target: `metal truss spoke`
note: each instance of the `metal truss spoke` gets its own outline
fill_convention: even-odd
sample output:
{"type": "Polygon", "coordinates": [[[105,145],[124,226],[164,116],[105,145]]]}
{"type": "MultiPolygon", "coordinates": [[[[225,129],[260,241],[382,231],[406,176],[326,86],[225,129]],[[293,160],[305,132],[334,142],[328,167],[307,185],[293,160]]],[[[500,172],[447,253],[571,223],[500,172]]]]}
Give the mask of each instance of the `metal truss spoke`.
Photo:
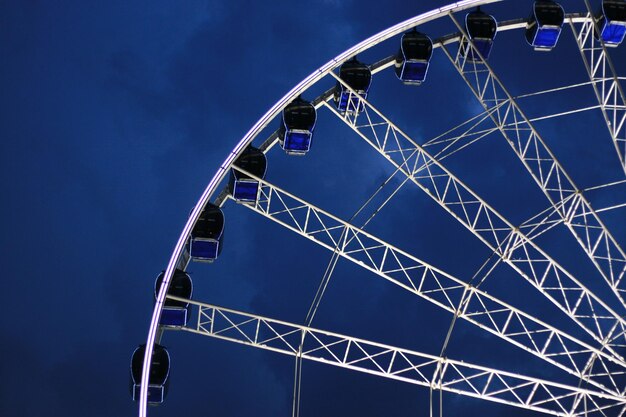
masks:
{"type": "MultiPolygon", "coordinates": [[[[500,130],[498,127],[493,127],[478,129],[487,121],[491,122],[491,115],[506,103],[503,101],[496,106],[485,111],[454,128],[426,142],[422,146],[430,152],[437,160],[442,161],[448,157],[466,148],[484,138],[500,130]],[[453,133],[456,133],[459,129],[471,123],[474,123],[468,128],[455,136],[449,136],[453,133]]],[[[596,109],[600,107],[596,105],[559,112],[540,116],[530,119],[530,122],[542,121],[596,109]]],[[[501,127],[505,129],[516,129],[518,122],[507,124],[501,127]]]]}
{"type": "Polygon", "coordinates": [[[626,180],[618,180],[620,181],[616,181],[599,185],[586,188],[582,191],[588,191],[601,189],[619,185],[626,183],[626,180]]]}
{"type": "Polygon", "coordinates": [[[482,139],[497,131],[497,128],[491,126],[490,114],[498,109],[489,109],[475,116],[464,122],[424,143],[423,148],[428,150],[437,160],[442,160],[462,150],[481,139],[482,139]],[[490,126],[485,127],[486,121],[490,126]]]}
{"type": "MultiPolygon", "coordinates": [[[[361,116],[353,114],[339,114],[330,104],[325,106],[383,156],[406,175],[421,189],[460,222],[517,272],[529,282],[603,346],[617,357],[621,357],[608,341],[616,334],[622,334],[625,327],[624,319],[590,291],[494,209],[472,191],[441,164],[367,101],[361,98],[363,111],[361,116]]],[[[342,82],[334,73],[335,80],[342,82]]],[[[344,88],[351,89],[344,82],[344,88]]]]}
{"type": "MultiPolygon", "coordinates": [[[[564,222],[564,219],[559,214],[559,206],[555,207],[551,205],[551,206],[522,223],[519,228],[527,235],[529,239],[533,240],[538,236],[546,232],[555,226],[564,222]]],[[[581,191],[586,192],[593,191],[619,185],[626,183],[626,180],[620,180],[586,188],[581,191]]],[[[595,209],[596,213],[604,212],[626,207],[626,203],[620,203],[609,206],[595,209]]],[[[572,219],[577,219],[584,216],[582,213],[572,214],[572,219]]],[[[567,200],[560,203],[561,206],[567,203],[567,200]]]]}
{"type": "MultiPolygon", "coordinates": [[[[339,247],[335,247],[319,286],[305,319],[305,326],[311,326],[314,318],[327,288],[338,261],[339,257],[338,252],[339,247]]],[[[302,375],[302,352],[304,340],[302,340],[296,358],[294,374],[294,387],[292,413],[292,417],[298,417],[300,413],[301,381],[302,375]]],[[[361,213],[396,175],[398,171],[396,170],[391,174],[359,208],[348,221],[351,222],[361,213]]],[[[393,191],[383,202],[367,219],[361,227],[362,230],[380,211],[402,187],[408,180],[406,177],[401,184],[393,190],[393,191]]],[[[338,240],[343,241],[343,236],[338,240]]],[[[344,229],[344,234],[347,230],[348,229],[344,229]]]]}
{"type": "MultiPolygon", "coordinates": [[[[534,216],[523,223],[519,228],[524,231],[529,240],[535,240],[540,235],[546,232],[565,221],[554,207],[549,207],[549,208],[534,216]]],[[[600,213],[626,207],[626,203],[621,203],[601,208],[595,210],[596,213],[600,213]]],[[[575,220],[584,217],[585,213],[579,213],[571,216],[571,220],[575,220]]]]}
{"type": "Polygon", "coordinates": [[[518,99],[530,97],[547,94],[557,92],[561,92],[570,89],[586,86],[592,84],[592,81],[582,83],[572,84],[564,86],[552,88],[524,94],[520,94],[514,98],[518,99]]]}
{"type": "Polygon", "coordinates": [[[303,359],[313,361],[444,391],[559,416],[616,416],[626,403],[626,398],[601,392],[571,386],[428,354],[352,337],[207,304],[175,297],[169,297],[178,301],[188,302],[194,306],[193,327],[182,327],[183,331],[247,345],[253,347],[293,356],[301,355],[303,359]],[[304,341],[301,353],[298,348],[301,341],[304,341]]]}
{"type": "Polygon", "coordinates": [[[622,203],[620,204],[619,204],[603,208],[596,210],[597,213],[601,212],[608,211],[620,208],[622,208],[626,207],[626,203],[622,203]]]}
{"type": "MultiPolygon", "coordinates": [[[[477,288],[423,261],[289,193],[268,182],[241,170],[245,174],[260,182],[260,197],[255,204],[244,204],[250,209],[328,249],[406,290],[526,351],[580,378],[593,357],[598,356],[597,363],[617,373],[625,372],[626,361],[607,352],[603,352],[553,327],[477,288]]],[[[615,382],[611,373],[604,375],[589,375],[588,382],[605,391],[617,393],[622,389],[615,382]]]]}
{"type": "Polygon", "coordinates": [[[603,41],[593,36],[597,28],[589,2],[584,0],[588,11],[585,21],[580,24],[579,30],[576,29],[574,22],[570,20],[570,27],[573,33],[589,78],[592,82],[593,89],[601,110],[607,127],[623,170],[626,174],[626,98],[620,81],[616,74],[611,58],[603,41]]]}
{"type": "MultiPolygon", "coordinates": [[[[563,223],[564,219],[559,214],[557,208],[551,206],[534,216],[523,222],[518,229],[522,230],[529,240],[534,240],[538,237],[556,226],[563,223]]],[[[561,205],[565,203],[566,202],[562,202],[561,205]]]]}
{"type": "MultiPolygon", "coordinates": [[[[626,290],[621,282],[626,272],[626,254],[618,244],[585,197],[562,167],[528,118],[524,114],[515,99],[511,96],[489,65],[478,52],[474,51],[479,60],[470,62],[461,52],[460,47],[454,57],[446,47],[441,48],[485,109],[498,108],[490,117],[532,176],[583,249],[625,308],[626,304],[625,296],[626,290]]],[[[465,36],[464,30],[452,14],[449,15],[461,33],[462,41],[471,43],[465,36]]]]}

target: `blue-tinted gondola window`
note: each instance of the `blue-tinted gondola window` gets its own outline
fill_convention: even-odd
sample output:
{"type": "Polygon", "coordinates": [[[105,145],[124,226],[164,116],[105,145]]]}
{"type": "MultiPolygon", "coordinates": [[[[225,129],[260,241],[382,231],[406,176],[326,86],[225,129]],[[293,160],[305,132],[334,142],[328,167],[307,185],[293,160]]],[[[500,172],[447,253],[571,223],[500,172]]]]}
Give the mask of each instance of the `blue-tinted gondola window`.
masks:
{"type": "Polygon", "coordinates": [[[564,20],[564,11],[560,4],[554,1],[546,0],[538,0],[534,2],[533,9],[526,32],[527,41],[537,50],[550,50],[556,46],[564,20]]]}
{"type": "Polygon", "coordinates": [[[259,184],[257,181],[245,180],[236,180],[234,187],[233,197],[237,200],[245,202],[256,202],[259,188],[259,184]]]}
{"type": "Polygon", "coordinates": [[[218,251],[219,241],[214,239],[210,239],[194,238],[191,243],[190,254],[192,258],[195,258],[211,260],[216,259],[218,255],[218,251]]]}
{"type": "Polygon", "coordinates": [[[161,318],[159,323],[163,326],[177,327],[181,327],[186,325],[188,319],[189,307],[185,308],[177,307],[179,308],[163,308],[161,318]]]}
{"type": "Polygon", "coordinates": [[[561,31],[561,27],[545,27],[538,29],[533,45],[533,46],[541,48],[553,48],[556,44],[558,40],[561,31]]]}
{"type": "Polygon", "coordinates": [[[424,81],[427,72],[428,66],[428,62],[416,62],[406,61],[404,64],[401,77],[402,80],[411,81],[424,81]]]}
{"type": "Polygon", "coordinates": [[[606,43],[612,45],[619,45],[624,40],[626,33],[626,25],[620,22],[618,23],[606,23],[602,29],[602,40],[606,43]]]}
{"type": "Polygon", "coordinates": [[[284,149],[288,151],[297,152],[306,152],[309,150],[311,141],[311,133],[304,131],[290,131],[285,134],[284,145],[284,149]]]}
{"type": "Polygon", "coordinates": [[[626,34],[626,0],[603,0],[601,18],[599,23],[602,40],[609,46],[617,46],[623,41],[626,34]]]}

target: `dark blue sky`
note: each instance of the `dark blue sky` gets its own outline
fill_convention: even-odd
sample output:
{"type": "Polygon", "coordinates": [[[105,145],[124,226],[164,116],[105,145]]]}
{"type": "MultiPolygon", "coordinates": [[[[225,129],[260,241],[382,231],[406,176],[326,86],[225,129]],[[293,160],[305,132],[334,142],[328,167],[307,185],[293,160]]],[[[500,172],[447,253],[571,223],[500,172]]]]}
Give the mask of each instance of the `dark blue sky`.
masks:
{"type": "MultiPolygon", "coordinates": [[[[270,106],[309,73],[350,46],[391,25],[447,2],[365,1],[184,1],[45,2],[33,1],[0,2],[0,184],[3,190],[1,247],[4,270],[4,293],[1,319],[0,406],[1,416],[133,416],[137,410],[128,393],[128,364],[133,349],[144,340],[151,312],[153,280],[165,265],[191,207],[227,153],[270,106]]],[[[225,207],[227,225],[224,252],[215,265],[191,264],[196,299],[295,322],[302,322],[331,253],[231,202],[225,207]]],[[[273,353],[186,334],[168,334],[164,342],[172,354],[172,381],[166,405],[150,410],[150,415],[230,416],[290,415],[294,360],[273,353]]],[[[313,326],[438,355],[451,316],[345,261],[340,261],[313,326]]],[[[289,158],[277,148],[270,152],[268,179],[346,220],[392,171],[387,162],[326,112],[320,116],[311,153],[303,158],[289,158]]],[[[489,250],[416,188],[407,184],[367,230],[463,279],[468,279],[489,255],[489,250]]],[[[403,87],[388,70],[374,80],[370,99],[420,143],[480,112],[478,104],[443,54],[437,51],[426,84],[418,88],[403,87]]],[[[305,362],[301,415],[428,416],[428,391],[422,388],[305,362]]],[[[547,206],[547,202],[501,137],[493,135],[458,157],[449,159],[450,168],[516,225],[547,206]]],[[[513,94],[586,80],[586,74],[569,30],[565,30],[556,51],[538,55],[525,45],[520,31],[499,35],[490,61],[513,94]]],[[[537,126],[577,184],[586,187],[624,178],[598,111],[537,126]]],[[[531,375],[565,381],[561,372],[545,368],[533,357],[460,323],[453,336],[448,356],[531,375]]],[[[486,289],[521,308],[569,329],[567,318],[551,318],[552,309],[507,267],[500,267],[486,289]]],[[[598,275],[570,236],[560,229],[540,241],[568,269],[595,277],[589,286],[608,297],[598,275]]],[[[446,394],[443,411],[450,414],[529,415],[521,411],[446,394]]],[[[579,93],[523,102],[524,110],[533,116],[593,100],[591,88],[579,93]]],[[[602,214],[617,240],[626,247],[625,209],[602,214]]],[[[595,208],[626,200],[625,186],[588,195],[595,208]]],[[[515,2],[489,8],[505,19],[527,16],[531,1],[515,2]]],[[[396,39],[361,57],[368,63],[397,51],[396,39]]],[[[451,22],[429,24],[425,30],[435,37],[455,31],[451,22]]],[[[622,74],[626,73],[625,46],[610,52],[622,74]]],[[[581,1],[566,5],[566,11],[581,11],[581,1]]],[[[328,79],[318,90],[333,85],[328,79]]]]}

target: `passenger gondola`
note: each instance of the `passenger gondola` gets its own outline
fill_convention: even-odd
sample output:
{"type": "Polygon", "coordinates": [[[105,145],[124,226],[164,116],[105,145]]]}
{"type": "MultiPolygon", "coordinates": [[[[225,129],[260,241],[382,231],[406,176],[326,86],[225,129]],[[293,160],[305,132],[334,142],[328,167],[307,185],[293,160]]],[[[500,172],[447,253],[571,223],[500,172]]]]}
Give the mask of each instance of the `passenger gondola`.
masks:
{"type": "Polygon", "coordinates": [[[210,203],[204,208],[193,229],[191,235],[189,252],[192,260],[203,262],[212,262],[221,254],[224,226],[224,215],[221,209],[210,203]]]}
{"type": "Polygon", "coordinates": [[[474,47],[470,47],[467,39],[463,39],[460,46],[462,55],[468,60],[472,62],[476,62],[481,61],[480,55],[486,61],[489,57],[497,31],[497,23],[494,17],[482,12],[479,6],[476,10],[467,14],[465,20],[466,33],[474,47]]]}
{"type": "Polygon", "coordinates": [[[562,6],[555,1],[547,0],[539,0],[534,2],[532,13],[527,24],[525,34],[527,42],[538,51],[551,51],[556,45],[563,25],[565,14],[562,6]]]}
{"type": "MultiPolygon", "coordinates": [[[[229,182],[229,190],[235,201],[242,203],[256,203],[259,191],[259,185],[258,181],[235,169],[231,169],[231,174],[229,182]]],[[[263,179],[266,173],[267,163],[266,157],[263,152],[256,148],[250,146],[246,148],[235,162],[235,165],[255,176],[263,179]]]]}
{"type": "MultiPolygon", "coordinates": [[[[163,308],[160,320],[160,325],[170,327],[181,327],[187,324],[189,313],[189,303],[174,300],[166,299],[163,308]]],[[[181,298],[190,299],[192,295],[193,285],[191,278],[184,270],[176,269],[172,277],[168,291],[168,295],[176,296],[181,298]]],[[[157,278],[155,282],[154,295],[156,300],[161,287],[164,276],[164,271],[157,278]]]]}
{"type": "Polygon", "coordinates": [[[404,84],[413,85],[419,85],[425,81],[433,49],[432,40],[426,35],[415,30],[404,34],[401,39],[401,48],[396,56],[395,65],[395,71],[396,75],[404,84]]]}
{"type": "Polygon", "coordinates": [[[626,35],[626,0],[603,0],[601,12],[597,15],[599,35],[605,45],[611,47],[615,47],[621,44],[626,35]]]}
{"type": "Polygon", "coordinates": [[[282,115],[282,120],[279,135],[282,147],[285,152],[291,155],[305,155],[310,149],[313,131],[316,121],[316,109],[312,104],[299,97],[284,108],[282,115]]]}
{"type": "Polygon", "coordinates": [[[360,62],[355,57],[341,65],[339,78],[352,89],[356,94],[356,96],[341,83],[338,81],[335,88],[334,99],[337,108],[340,112],[350,114],[359,113],[364,110],[364,105],[360,98],[366,99],[371,83],[371,72],[368,66],[360,62]]]}
{"type": "MultiPolygon", "coordinates": [[[[148,383],[147,399],[149,404],[156,405],[161,404],[166,397],[169,385],[170,357],[166,348],[155,343],[152,357],[148,383]]],[[[130,382],[131,394],[134,401],[139,401],[140,395],[143,363],[146,345],[142,343],[133,353],[131,361],[130,376],[130,382]]]]}

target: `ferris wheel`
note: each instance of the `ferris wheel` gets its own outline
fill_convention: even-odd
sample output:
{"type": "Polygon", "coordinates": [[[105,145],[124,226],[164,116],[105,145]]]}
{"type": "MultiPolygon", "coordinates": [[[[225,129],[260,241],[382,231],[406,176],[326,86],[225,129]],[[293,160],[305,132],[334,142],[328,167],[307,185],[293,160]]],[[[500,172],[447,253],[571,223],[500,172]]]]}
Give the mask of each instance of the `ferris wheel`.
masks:
{"type": "MultiPolygon", "coordinates": [[[[294,357],[295,363],[293,414],[298,416],[303,362],[308,361],[416,385],[428,390],[526,409],[538,414],[620,416],[626,413],[626,235],[618,220],[626,205],[626,96],[620,71],[625,65],[626,0],[583,1],[581,10],[567,10],[567,5],[548,0],[528,2],[528,15],[501,21],[488,10],[501,0],[464,0],[427,12],[388,28],[347,50],[306,77],[271,108],[234,147],[214,175],[191,212],[165,270],[158,276],[154,288],[155,303],[146,343],[136,348],[131,361],[131,395],[139,404],[139,416],[147,415],[148,405],[163,403],[168,392],[170,363],[175,364],[163,341],[173,331],[214,338],[294,357]],[[303,322],[295,322],[244,311],[193,298],[190,268],[209,269],[222,260],[222,249],[226,250],[229,220],[223,214],[231,206],[246,210],[289,233],[292,240],[326,249],[323,274],[303,322]],[[443,345],[435,352],[373,340],[315,327],[314,319],[340,259],[348,263],[446,314],[451,324],[442,330],[443,345]],[[368,175],[369,165],[344,186],[349,189],[355,178],[370,185],[368,197],[351,205],[352,216],[339,216],[331,205],[311,202],[309,189],[296,189],[298,183],[314,184],[314,179],[286,181],[285,187],[272,177],[275,158],[303,161],[318,157],[314,153],[328,124],[341,125],[352,141],[365,144],[371,159],[387,176],[368,175]],[[395,240],[401,228],[382,234],[371,228],[407,189],[465,234],[487,254],[475,271],[459,272],[452,253],[432,261],[395,240]],[[399,87],[416,98],[444,64],[473,100],[459,114],[471,114],[461,119],[419,119],[416,108],[389,110],[399,87]],[[548,77],[547,81],[533,83],[551,69],[542,67],[513,89],[500,62],[492,62],[501,43],[549,58],[561,44],[569,41],[580,70],[572,77],[548,77]],[[559,158],[563,149],[555,137],[581,129],[569,121],[590,116],[604,153],[597,163],[605,174],[599,183],[583,185],[559,158]],[[555,378],[539,376],[517,362],[499,368],[452,355],[447,347],[458,323],[545,366],[555,378]],[[475,158],[494,141],[515,167],[510,170],[532,189],[506,209],[476,177],[487,162],[475,158]],[[436,125],[431,136],[409,122],[436,125]],[[394,90],[376,90],[376,84],[395,81],[394,90]],[[525,295],[531,293],[546,306],[535,308],[525,295]],[[507,276],[507,285],[492,284],[499,273],[507,276]],[[532,208],[520,222],[517,210],[526,205],[532,208]]],[[[410,218],[413,209],[403,206],[402,211],[410,218]]],[[[512,184],[508,173],[499,180],[512,184]]]]}

